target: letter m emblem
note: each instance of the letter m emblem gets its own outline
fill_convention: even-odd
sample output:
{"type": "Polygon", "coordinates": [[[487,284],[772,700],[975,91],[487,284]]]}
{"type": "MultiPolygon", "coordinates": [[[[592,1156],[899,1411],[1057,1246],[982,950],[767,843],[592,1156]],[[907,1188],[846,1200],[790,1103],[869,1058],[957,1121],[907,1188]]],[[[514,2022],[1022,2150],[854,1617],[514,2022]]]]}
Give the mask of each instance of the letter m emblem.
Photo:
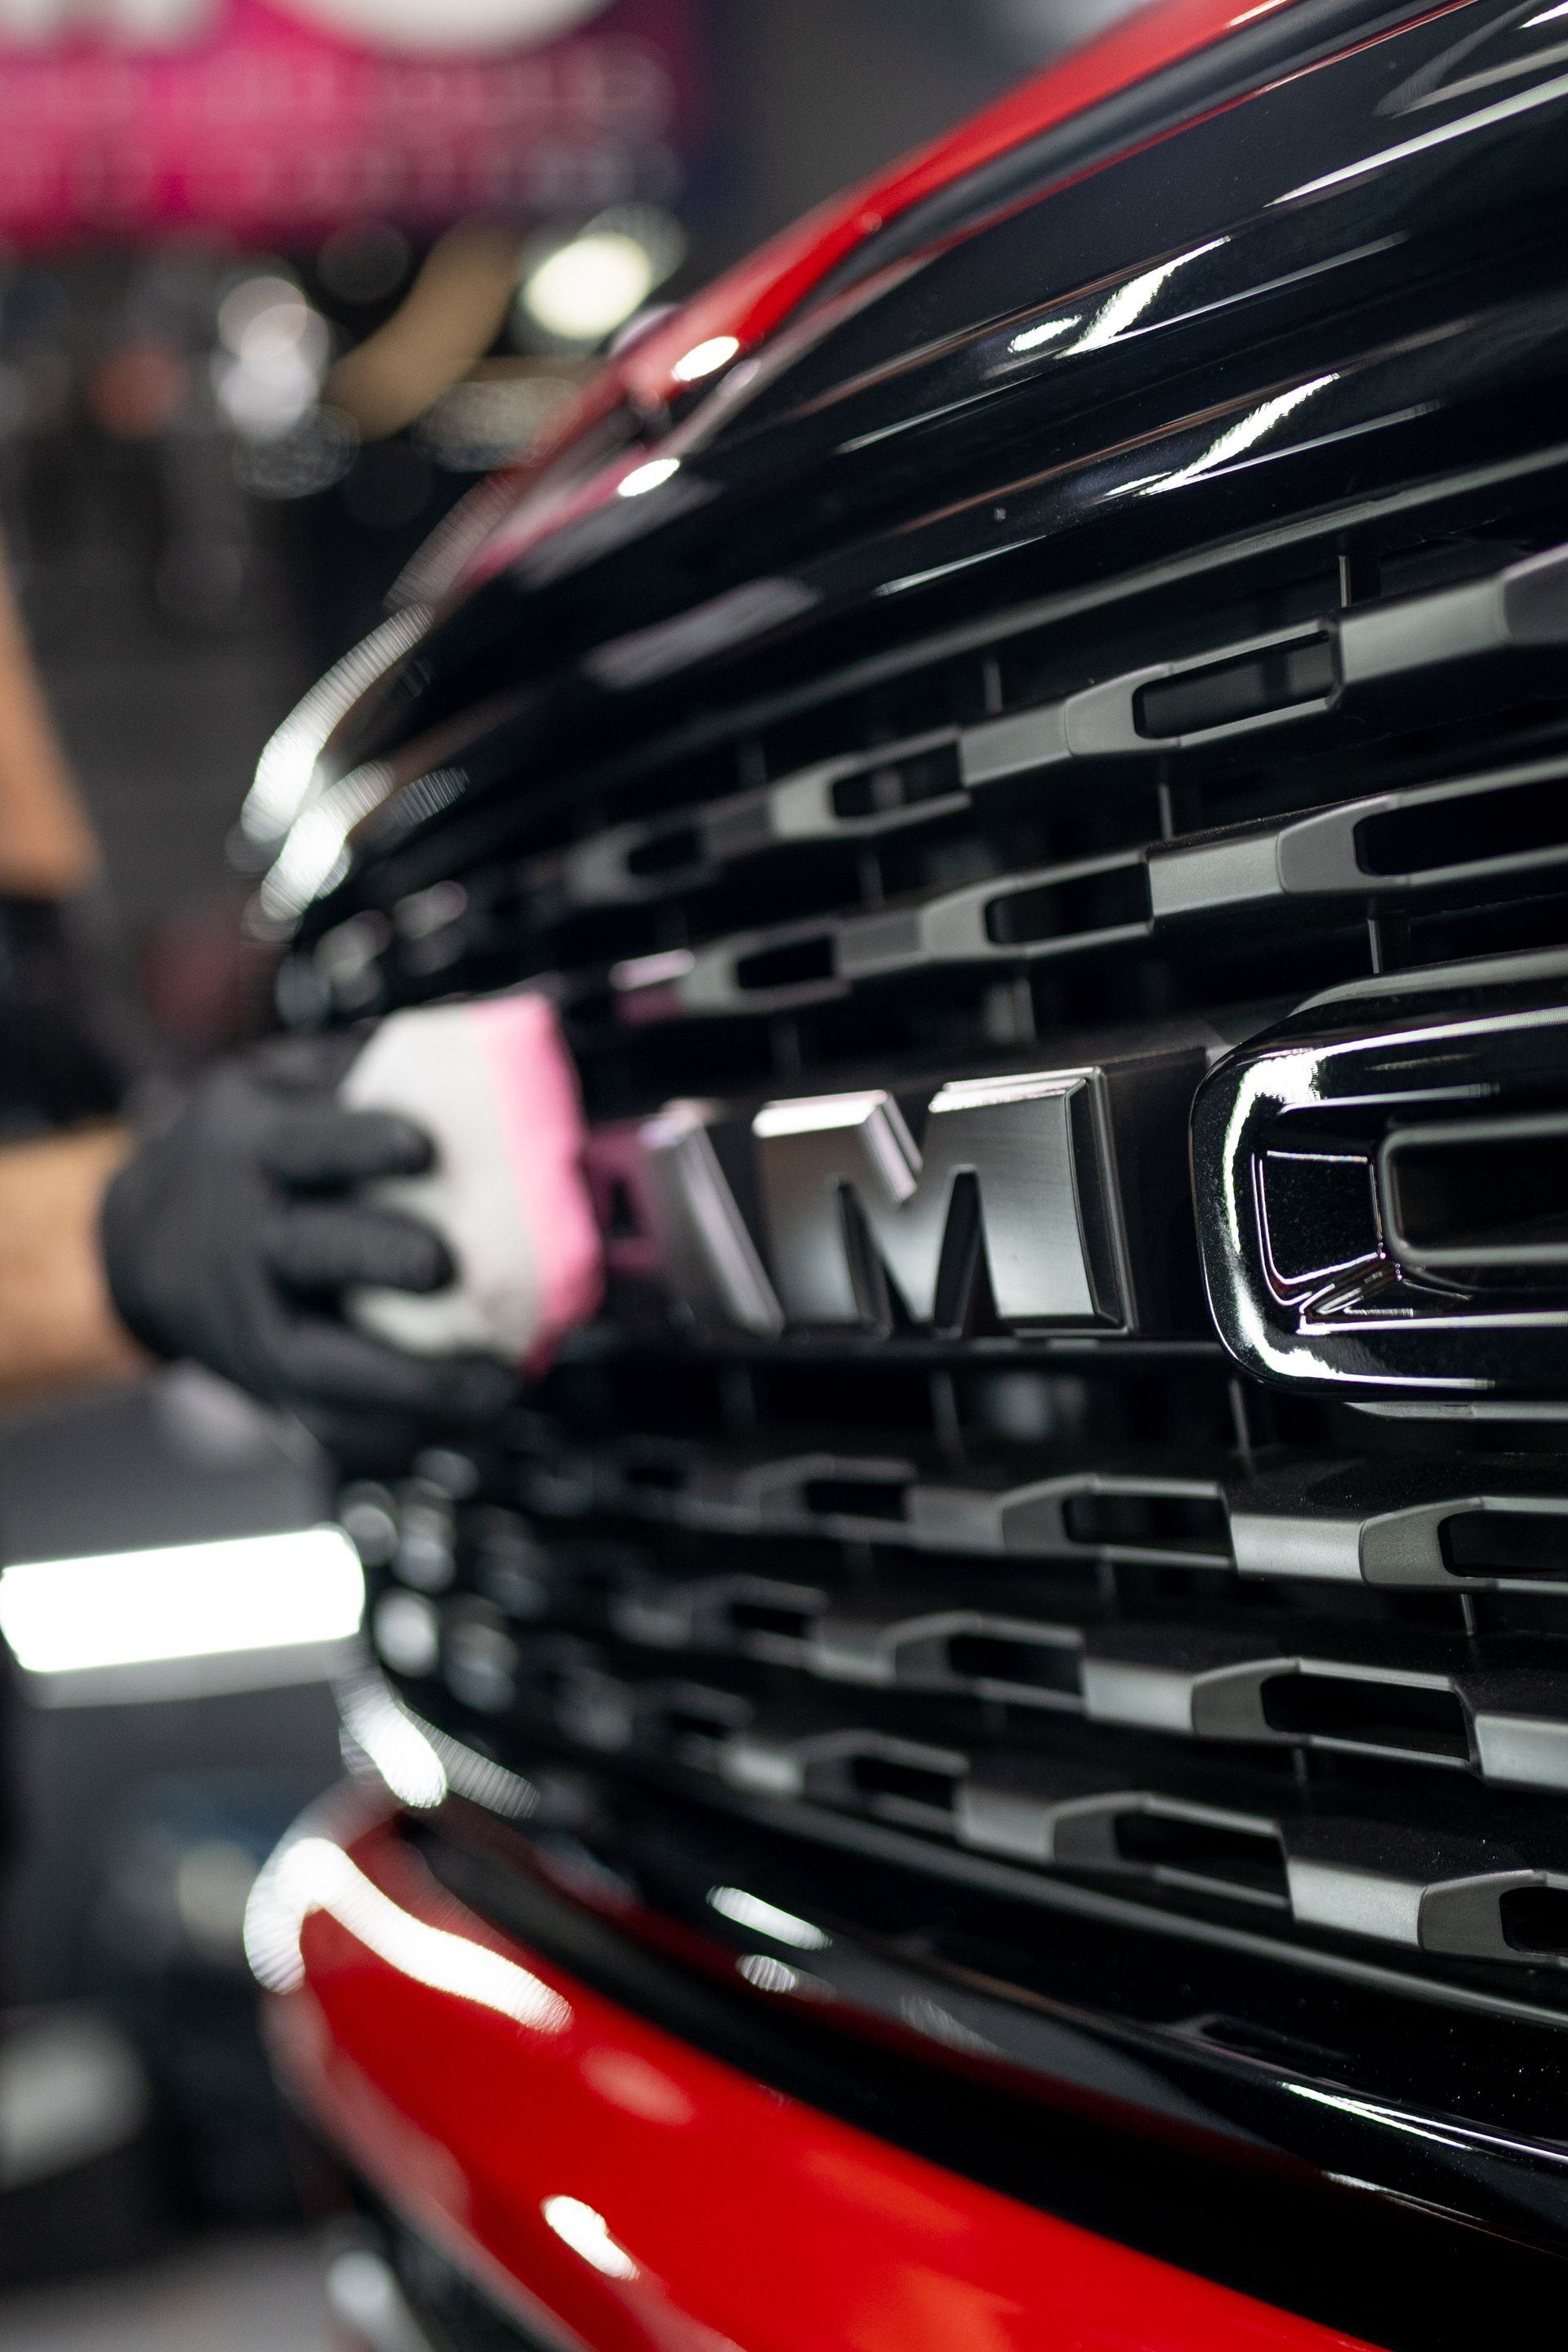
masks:
{"type": "Polygon", "coordinates": [[[795,1324],[888,1328],[890,1293],[911,1322],[954,1333],[963,1327],[982,1262],[998,1317],[1007,1326],[1115,1324],[1124,1319],[1121,1244],[1099,1070],[1074,1070],[947,1083],[931,1102],[920,1147],[891,1094],[876,1090],[769,1103],[752,1122],[773,1284],[785,1318],[795,1324]]]}

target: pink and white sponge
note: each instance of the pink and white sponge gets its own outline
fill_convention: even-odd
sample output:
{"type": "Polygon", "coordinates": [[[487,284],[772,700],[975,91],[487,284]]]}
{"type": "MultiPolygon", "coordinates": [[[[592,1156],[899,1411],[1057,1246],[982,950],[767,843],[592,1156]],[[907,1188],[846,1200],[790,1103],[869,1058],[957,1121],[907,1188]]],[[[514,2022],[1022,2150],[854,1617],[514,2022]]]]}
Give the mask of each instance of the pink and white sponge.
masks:
{"type": "Polygon", "coordinates": [[[419,1177],[384,1180],[365,1188],[365,1197],[424,1220],[439,1231],[452,1255],[458,1278],[445,1289],[424,1297],[385,1288],[359,1290],[347,1302],[356,1323],[396,1347],[423,1355],[479,1351],[529,1370],[542,1370],[563,1333],[593,1316],[603,1290],[602,1247],[582,1169],[585,1137],[576,1075],[552,1005],[538,993],[518,993],[397,1013],[377,1026],[342,1085],[340,1097],[349,1107],[401,1111],[426,1129],[436,1149],[433,1167],[419,1177]]]}

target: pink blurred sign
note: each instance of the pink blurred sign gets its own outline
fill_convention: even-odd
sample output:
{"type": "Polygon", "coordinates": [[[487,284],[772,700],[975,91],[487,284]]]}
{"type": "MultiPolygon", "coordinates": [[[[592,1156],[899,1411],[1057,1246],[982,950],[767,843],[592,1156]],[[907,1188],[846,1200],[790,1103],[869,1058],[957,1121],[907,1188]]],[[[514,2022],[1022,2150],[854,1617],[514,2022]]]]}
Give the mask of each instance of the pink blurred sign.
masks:
{"type": "Polygon", "coordinates": [[[0,0],[0,237],[26,243],[210,227],[249,240],[284,243],[364,216],[429,226],[478,211],[517,215],[594,210],[631,197],[668,201],[679,189],[680,147],[697,108],[698,54],[688,0],[100,0],[89,26],[71,0],[0,0]]]}

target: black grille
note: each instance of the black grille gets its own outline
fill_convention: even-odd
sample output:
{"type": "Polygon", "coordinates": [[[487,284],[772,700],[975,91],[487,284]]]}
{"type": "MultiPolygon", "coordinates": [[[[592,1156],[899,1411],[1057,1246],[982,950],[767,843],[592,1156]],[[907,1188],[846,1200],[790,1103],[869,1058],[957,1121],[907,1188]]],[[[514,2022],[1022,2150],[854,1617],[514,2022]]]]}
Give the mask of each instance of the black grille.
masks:
{"type": "MultiPolygon", "coordinates": [[[[1137,578],[1047,626],[1007,614],[847,688],[826,676],[772,719],[715,720],[701,753],[649,744],[511,806],[475,849],[340,921],[295,959],[289,1002],[346,1014],[536,977],[562,1003],[604,1150],[595,1166],[614,1272],[610,1307],[488,1451],[357,1482],[342,1507],[374,1575],[373,1638],[415,1714],[547,1795],[593,1775],[798,1839],[801,1855],[859,1848],[928,1881],[944,1916],[954,1883],[1269,1966],[1271,2027],[1289,2041],[1291,1970],[1489,2019],[1568,2020],[1568,1456],[1549,1399],[1503,1421],[1421,1418],[1238,1374],[1205,1309],[1184,1173],[1184,1115],[1202,1066],[1313,992],[1503,950],[1568,949],[1568,711],[1560,647],[1499,623],[1518,586],[1568,571],[1565,485],[1549,466],[1510,488],[1429,491],[1152,589],[1137,578]],[[933,1083],[1122,1063],[1174,1073],[1111,1121],[1126,1230],[1078,1328],[1044,1332],[1002,1312],[957,1184],[931,1313],[915,1307],[847,1203],[858,1319],[829,1329],[769,1309],[765,1264],[752,1326],[671,1317],[657,1281],[635,1129],[673,1097],[701,1098],[719,1160],[762,1104],[871,1087],[928,1105],[933,1083]]],[[[1361,1264],[1373,1204],[1367,1159],[1318,1136],[1308,1157],[1345,1175],[1298,1215],[1290,1151],[1268,1163],[1267,1227],[1292,1280],[1361,1264]]],[[[1434,1146],[1402,1161],[1394,1195],[1413,1244],[1474,1262],[1499,1206],[1490,1179],[1434,1146]]],[[[1532,1139],[1509,1213],[1532,1248],[1556,1250],[1556,1128],[1532,1139]]],[[[743,1171],[721,1169],[758,1231],[743,1171]]]]}

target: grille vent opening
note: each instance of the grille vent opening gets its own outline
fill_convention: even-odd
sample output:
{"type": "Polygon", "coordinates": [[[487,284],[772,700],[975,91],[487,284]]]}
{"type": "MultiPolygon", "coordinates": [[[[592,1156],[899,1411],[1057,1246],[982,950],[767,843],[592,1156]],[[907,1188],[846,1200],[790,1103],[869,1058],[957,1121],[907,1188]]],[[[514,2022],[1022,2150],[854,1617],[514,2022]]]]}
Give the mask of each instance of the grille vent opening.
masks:
{"type": "Polygon", "coordinates": [[[1568,1956],[1568,1889],[1551,1886],[1516,1888],[1504,1893],[1500,1899],[1499,1911],[1503,1936],[1510,1948],[1524,1952],[1568,1956]]]}
{"type": "Polygon", "coordinates": [[[1337,684],[1333,648],[1328,637],[1318,637],[1294,645],[1271,648],[1143,688],[1135,698],[1135,721],[1141,733],[1153,739],[1173,738],[1214,729],[1327,698],[1337,684]]]}
{"type": "Polygon", "coordinates": [[[872,1750],[856,1756],[851,1762],[849,1779],[856,1795],[872,1805],[886,1801],[928,1811],[952,1814],[956,1784],[952,1775],[872,1750]]]}
{"type": "Polygon", "coordinates": [[[903,1486],[887,1482],[840,1478],[808,1480],[802,1493],[806,1508],[820,1515],[900,1520],[905,1517],[906,1505],[903,1486]]]}
{"type": "Polygon", "coordinates": [[[1140,1810],[1118,1814],[1113,1830],[1117,1852],[1127,1863],[1283,1901],[1287,1891],[1284,1864],[1276,1842],[1266,1835],[1210,1822],[1140,1810]]]}
{"type": "Polygon", "coordinates": [[[1223,1554],[1228,1550],[1228,1526],[1224,1506],[1207,1497],[1138,1494],[1089,1493],[1070,1496],[1063,1506],[1063,1522],[1069,1539],[1088,1549],[1120,1547],[1157,1548],[1223,1554]]]}
{"type": "Polygon", "coordinates": [[[1139,924],[1149,918],[1148,879],[1141,865],[1123,868],[1069,879],[994,899],[985,908],[985,936],[997,947],[1023,946],[1139,924]]]}
{"type": "Polygon", "coordinates": [[[695,1697],[686,1697],[668,1703],[661,1711],[662,1727],[671,1741],[704,1753],[715,1751],[732,1727],[732,1717],[721,1706],[707,1706],[695,1697]]]}
{"type": "Polygon", "coordinates": [[[1461,797],[1371,818],[1355,828],[1358,860],[1368,875],[1421,874],[1470,862],[1558,847],[1568,842],[1568,780],[1554,778],[1467,799],[1461,797]]]}
{"type": "Polygon", "coordinates": [[[1479,1509],[1453,1514],[1442,1523],[1438,1538],[1445,1564],[1457,1576],[1568,1580],[1568,1515],[1479,1509]]]}
{"type": "Polygon", "coordinates": [[[834,813],[847,820],[887,814],[900,808],[911,808],[960,791],[961,782],[957,748],[949,746],[838,779],[830,789],[834,813]]]}
{"type": "Polygon", "coordinates": [[[1264,1717],[1274,1730],[1363,1743],[1369,1746],[1465,1759],[1470,1754],[1464,1709],[1452,1691],[1301,1673],[1281,1676],[1267,1684],[1263,1696],[1264,1717]]]}
{"type": "Polygon", "coordinates": [[[1473,1135],[1448,1130],[1432,1139],[1393,1138],[1384,1153],[1390,1216],[1398,1248],[1421,1265],[1489,1267],[1568,1265],[1568,1119],[1567,1116],[1559,1124],[1477,1120],[1473,1135]]]}
{"type": "Polygon", "coordinates": [[[627,871],[640,878],[652,878],[700,866],[704,859],[700,834],[694,828],[677,828],[658,833],[628,851],[626,861],[627,871]]]}
{"type": "Polygon", "coordinates": [[[735,967],[736,985],[742,991],[762,992],[830,980],[836,971],[832,937],[826,935],[760,950],[739,958],[735,967]]]}
{"type": "Polygon", "coordinates": [[[1020,1689],[1075,1694],[1079,1686],[1079,1668],[1075,1653],[1064,1645],[970,1631],[950,1636],[947,1644],[948,1669],[959,1678],[1012,1685],[1020,1689]]]}
{"type": "Polygon", "coordinates": [[[763,1634],[792,1640],[804,1640],[813,1622],[813,1612],[805,1607],[757,1600],[737,1600],[730,1602],[727,1612],[730,1622],[738,1634],[763,1634]]]}

